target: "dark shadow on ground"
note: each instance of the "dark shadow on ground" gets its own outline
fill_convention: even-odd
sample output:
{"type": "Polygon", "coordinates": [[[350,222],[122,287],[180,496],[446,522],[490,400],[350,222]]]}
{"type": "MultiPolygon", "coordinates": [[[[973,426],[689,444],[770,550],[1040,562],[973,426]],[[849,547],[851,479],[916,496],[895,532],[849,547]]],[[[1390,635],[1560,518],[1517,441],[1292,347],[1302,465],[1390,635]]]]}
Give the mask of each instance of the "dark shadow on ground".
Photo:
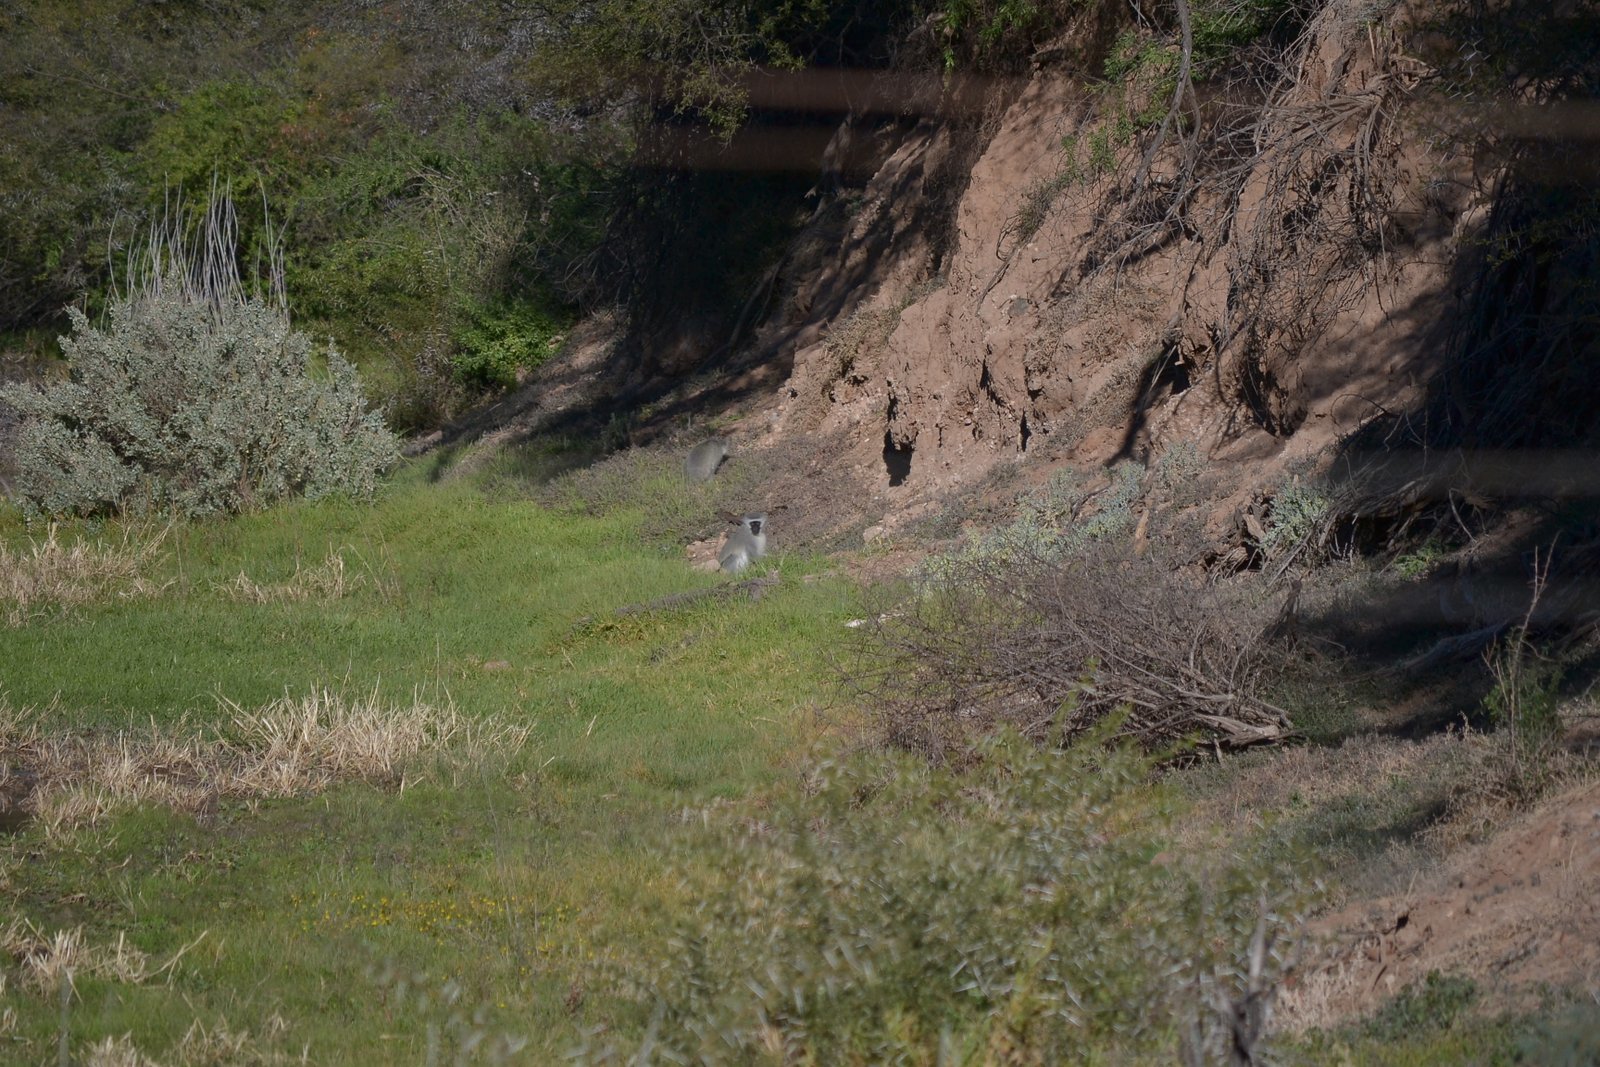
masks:
{"type": "MultiPolygon", "coordinates": [[[[1489,685],[1483,655],[1525,624],[1538,649],[1559,661],[1567,691],[1581,691],[1596,679],[1594,644],[1600,629],[1600,330],[1600,224],[1600,191],[1567,183],[1560,173],[1513,162],[1479,234],[1463,242],[1452,285],[1457,299],[1435,332],[1437,348],[1421,400],[1413,410],[1380,412],[1342,442],[1333,474],[1335,541],[1419,576],[1371,589],[1357,600],[1331,603],[1305,620],[1306,632],[1345,651],[1354,669],[1382,678],[1415,712],[1396,732],[1418,734],[1461,720],[1464,679],[1475,679],[1479,693],[1489,685]]],[[[1552,146],[1542,143],[1529,156],[1545,158],[1552,146]]]]}

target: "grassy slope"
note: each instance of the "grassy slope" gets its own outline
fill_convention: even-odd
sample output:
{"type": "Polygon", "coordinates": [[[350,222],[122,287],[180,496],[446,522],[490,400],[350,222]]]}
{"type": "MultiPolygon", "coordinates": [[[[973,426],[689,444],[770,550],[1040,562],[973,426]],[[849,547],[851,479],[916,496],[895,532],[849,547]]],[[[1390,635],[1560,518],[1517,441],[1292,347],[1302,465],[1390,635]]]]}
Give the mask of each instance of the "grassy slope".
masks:
{"type": "MultiPolygon", "coordinates": [[[[702,603],[661,614],[614,617],[613,608],[714,582],[689,571],[675,553],[642,542],[636,510],[588,517],[490,497],[474,488],[428,486],[412,475],[371,508],[328,502],[172,530],[156,576],[172,582],[159,596],[101,603],[0,633],[0,688],[14,705],[46,707],[61,726],[113,727],[148,721],[227,719],[218,695],[247,707],[319,686],[409,698],[447,693],[464,711],[536,723],[534,749],[510,768],[389,793],[348,785],[323,798],[221,807],[211,820],[147,810],[50,842],[35,828],[10,841],[7,882],[22,915],[49,929],[84,923],[92,941],[114,943],[119,932],[160,960],[204,934],[167,983],[124,984],[81,978],[70,1022],[77,1041],[132,1031],[139,1046],[159,1054],[196,1019],[262,1031],[274,1011],[287,1020],[286,1048],[310,1044],[317,1062],[421,1062],[428,1023],[446,1015],[400,1006],[368,973],[387,964],[465,983],[465,1004],[488,1009],[490,1031],[520,1031],[548,1049],[584,1026],[611,1021],[598,945],[627,943],[643,900],[669,893],[647,852],[680,807],[761,786],[803,742],[809,709],[823,699],[824,662],[853,596],[839,580],[799,581],[805,561],[784,560],[784,583],[759,602],[702,603]],[[356,585],[339,599],[253,605],[228,597],[224,586],[242,571],[262,586],[283,581],[342,547],[356,585]],[[563,1005],[574,989],[586,992],[576,1013],[563,1005]]],[[[20,1032],[32,1059],[48,1059],[58,1018],[54,1004],[23,996],[20,1032]]]]}
{"type": "MultiPolygon", "coordinates": [[[[615,989],[613,963],[656,940],[652,905],[689,906],[652,854],[685,805],[768,790],[806,751],[854,590],[802,559],[781,560],[784,582],[760,601],[703,602],[661,613],[617,616],[616,607],[715,583],[688,570],[661,532],[693,524],[706,502],[681,488],[670,465],[648,462],[568,487],[589,509],[548,509],[521,496],[505,465],[473,484],[430,484],[425,468],[412,467],[371,507],[329,501],[170,530],[146,576],[166,584],[157,595],[107,599],[0,631],[0,693],[66,729],[227,721],[221,696],[248,708],[316,687],[454,702],[467,713],[534,723],[534,745],[498,764],[437,773],[398,792],[351,784],[310,799],[222,803],[202,818],[145,808],[57,838],[34,826],[0,842],[0,888],[11,912],[48,931],[83,925],[90,942],[107,947],[123,935],[157,964],[192,945],[172,971],[137,983],[79,974],[67,1017],[74,1048],[127,1032],[145,1053],[171,1059],[192,1023],[251,1031],[250,1047],[327,1063],[426,1063],[431,1032],[448,1055],[463,1020],[480,1011],[474,1031],[529,1039],[520,1061],[549,1062],[581,1032],[609,1026],[637,1034],[646,1021],[615,989]],[[229,593],[240,573],[267,587],[320,568],[333,551],[346,560],[344,595],[253,604],[229,593]],[[461,983],[460,1003],[444,1007],[436,996],[447,979],[461,983]]],[[[1473,1021],[1450,1008],[1416,1012],[1401,1032],[1357,1028],[1283,1050],[1292,1062],[1457,1063],[1510,1061],[1517,1021],[1473,1021]]],[[[19,1013],[0,1055],[7,1062],[56,1063],[57,1001],[24,989],[14,968],[0,1004],[19,1013]]],[[[16,545],[30,537],[16,521],[0,519],[0,537],[16,545]]]]}

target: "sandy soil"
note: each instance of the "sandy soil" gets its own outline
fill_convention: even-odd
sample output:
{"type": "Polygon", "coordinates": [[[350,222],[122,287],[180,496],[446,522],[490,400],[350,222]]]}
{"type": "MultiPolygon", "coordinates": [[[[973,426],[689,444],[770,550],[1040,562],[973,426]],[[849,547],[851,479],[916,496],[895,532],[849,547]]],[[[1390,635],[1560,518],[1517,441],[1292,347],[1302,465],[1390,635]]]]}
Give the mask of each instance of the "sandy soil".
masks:
{"type": "Polygon", "coordinates": [[[1484,843],[1454,855],[1440,869],[1421,878],[1405,892],[1352,903],[1316,921],[1309,932],[1324,944],[1280,1001],[1279,1023],[1294,1029],[1323,1025],[1371,1012],[1392,995],[1423,980],[1431,970],[1470,978],[1478,984],[1484,1009],[1494,1011],[1534,1007],[1545,988],[1574,989],[1600,997],[1600,783],[1588,783],[1549,800],[1484,843]]]}

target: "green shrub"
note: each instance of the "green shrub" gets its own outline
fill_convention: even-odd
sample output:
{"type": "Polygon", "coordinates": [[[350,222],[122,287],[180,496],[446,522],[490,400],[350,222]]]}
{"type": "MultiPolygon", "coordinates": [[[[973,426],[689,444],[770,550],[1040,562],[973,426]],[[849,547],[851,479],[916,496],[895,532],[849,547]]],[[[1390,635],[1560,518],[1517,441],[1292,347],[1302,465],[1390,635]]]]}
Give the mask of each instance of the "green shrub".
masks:
{"type": "Polygon", "coordinates": [[[1582,1067],[1600,1062],[1600,1005],[1591,1002],[1574,1004],[1538,1025],[1518,1043],[1519,1062],[1557,1067],[1582,1067]]]}
{"type": "MultiPolygon", "coordinates": [[[[1235,51],[1260,39],[1281,24],[1286,27],[1296,25],[1306,6],[1293,0],[1198,0],[1191,5],[1194,76],[1199,81],[1218,73],[1235,51]]],[[[1167,35],[1154,38],[1136,29],[1128,29],[1119,34],[1105,60],[1104,73],[1109,82],[1117,82],[1151,69],[1167,77],[1165,88],[1168,94],[1176,87],[1175,76],[1178,60],[1175,42],[1177,25],[1169,25],[1167,35]]]]}
{"type": "Polygon", "coordinates": [[[374,390],[391,402],[390,417],[401,425],[433,425],[449,417],[479,389],[503,389],[548,354],[547,341],[566,328],[571,315],[551,278],[566,275],[564,255],[596,237],[586,229],[584,183],[602,181],[591,172],[552,161],[558,150],[533,120],[472,121],[458,115],[425,136],[397,128],[373,137],[337,170],[313,173],[296,192],[289,208],[294,221],[295,256],[287,278],[300,318],[338,335],[374,390]]]}
{"type": "Polygon", "coordinates": [[[947,70],[966,65],[1003,66],[1017,63],[1077,5],[1069,1],[1061,3],[1047,0],[945,0],[935,12],[943,40],[942,58],[947,70]]]}
{"type": "Polygon", "coordinates": [[[1437,537],[1430,537],[1417,547],[1396,557],[1391,566],[1394,572],[1403,579],[1409,580],[1419,578],[1431,570],[1437,561],[1444,557],[1448,551],[1448,546],[1437,537]]]}
{"type": "Polygon", "coordinates": [[[1437,971],[1429,971],[1422,983],[1407,988],[1384,1006],[1364,1027],[1369,1036],[1388,1041],[1399,1041],[1423,1031],[1448,1029],[1478,998],[1479,992],[1475,982],[1468,978],[1444,975],[1437,971]]]}
{"type": "Polygon", "coordinates": [[[948,554],[931,558],[919,571],[924,582],[934,585],[968,573],[974,565],[1013,563],[1026,560],[1056,560],[1079,555],[1093,545],[1116,541],[1131,534],[1136,521],[1133,509],[1143,495],[1143,470],[1137,462],[1124,461],[1112,468],[1110,485],[1093,492],[1078,473],[1068,468],[1053,474],[1047,483],[1017,499],[1017,516],[1011,523],[971,537],[948,554]]]}
{"type": "Polygon", "coordinates": [[[191,296],[174,280],[167,288],[113,301],[108,328],[94,327],[80,311],[71,311],[72,335],[60,340],[72,367],[70,381],[46,386],[12,386],[0,392],[23,416],[17,448],[17,488],[27,508],[36,513],[89,515],[123,510],[171,510],[187,515],[239,510],[286,496],[372,492],[378,474],[397,460],[397,442],[378,416],[367,411],[355,370],[330,345],[326,381],[311,376],[311,341],[291,328],[286,313],[259,297],[217,304],[191,296]]]}
{"type": "Polygon", "coordinates": [[[1266,523],[1266,534],[1260,546],[1269,558],[1297,548],[1314,538],[1324,523],[1331,503],[1326,493],[1293,481],[1272,497],[1266,523]]]}
{"type": "Polygon", "coordinates": [[[455,378],[462,384],[492,389],[503,389],[515,385],[519,371],[535,369],[550,356],[568,322],[567,316],[550,310],[539,301],[519,300],[475,305],[466,312],[466,323],[455,335],[457,350],[452,362],[455,378]]]}
{"type": "MultiPolygon", "coordinates": [[[[173,107],[157,116],[136,158],[145,187],[155,192],[176,186],[194,193],[206,189],[215,174],[241,179],[258,176],[288,162],[281,132],[300,118],[304,103],[251,81],[215,81],[200,86],[178,99],[173,107]]],[[[203,201],[190,201],[197,215],[205,208],[203,201]]]]}
{"type": "Polygon", "coordinates": [[[1155,462],[1153,469],[1157,486],[1173,501],[1183,504],[1199,503],[1202,498],[1198,486],[1207,469],[1207,462],[1193,443],[1189,441],[1179,441],[1168,448],[1155,462]]]}
{"type": "MultiPolygon", "coordinates": [[[[1561,664],[1542,654],[1531,639],[1527,620],[1484,652],[1484,658],[1493,682],[1482,703],[1500,739],[1499,751],[1484,775],[1466,786],[1457,800],[1463,803],[1475,793],[1521,805],[1537,800],[1560,776],[1565,754],[1561,745],[1563,726],[1560,703],[1561,664]]],[[[1542,591],[1542,577],[1535,596],[1542,591]]]]}
{"type": "MultiPolygon", "coordinates": [[[[1293,919],[1263,907],[1266,877],[1219,863],[1210,877],[1164,853],[1168,794],[1147,784],[1152,763],[1126,749],[1105,747],[1105,733],[1062,752],[1043,750],[1014,734],[992,740],[960,772],[874,754],[825,763],[800,789],[753,818],[722,809],[676,842],[686,895],[699,903],[687,918],[665,919],[670,937],[629,969],[638,1000],[649,1016],[650,1062],[778,1063],[1123,1062],[1173,1048],[1184,1029],[1202,1053],[1221,1052],[1219,1013],[1242,994],[1242,957],[1260,922],[1266,983],[1280,975],[1275,934],[1293,919]]],[[[642,1049],[583,1050],[602,1062],[643,1062],[642,1049]]]]}
{"type": "Polygon", "coordinates": [[[1305,6],[1289,0],[1203,0],[1193,6],[1193,24],[1194,58],[1197,77],[1205,77],[1215,72],[1233,51],[1262,37],[1281,24],[1287,29],[1300,23],[1305,6]]]}
{"type": "Polygon", "coordinates": [[[1485,658],[1495,683],[1484,697],[1483,705],[1495,727],[1511,732],[1518,742],[1532,749],[1542,748],[1560,734],[1559,687],[1563,674],[1558,664],[1542,657],[1533,647],[1525,627],[1512,630],[1508,638],[1488,651],[1485,658]]]}

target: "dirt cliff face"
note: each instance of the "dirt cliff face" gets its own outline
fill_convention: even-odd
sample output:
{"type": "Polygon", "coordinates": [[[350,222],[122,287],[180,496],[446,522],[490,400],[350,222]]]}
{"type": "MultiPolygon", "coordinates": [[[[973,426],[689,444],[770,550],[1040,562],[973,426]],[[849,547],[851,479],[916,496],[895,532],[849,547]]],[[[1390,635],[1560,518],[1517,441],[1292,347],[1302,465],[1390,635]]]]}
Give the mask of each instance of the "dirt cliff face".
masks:
{"type": "Polygon", "coordinates": [[[1228,497],[1247,495],[1309,465],[1375,414],[1409,407],[1452,304],[1451,265],[1479,207],[1470,161],[1430,148],[1425,114],[1410,101],[1426,66],[1407,54],[1403,15],[1384,25],[1367,24],[1357,3],[1325,7],[1294,55],[1295,77],[1265,90],[1209,90],[1237,101],[1195,99],[1194,108],[1233,113],[1192,136],[1173,131],[1153,154],[1136,137],[1117,148],[1106,94],[1067,66],[1044,65],[996,94],[993,120],[981,137],[937,120],[880,135],[896,142],[865,189],[828,207],[794,259],[789,299],[773,331],[794,353],[789,385],[759,428],[765,443],[825,438],[858,491],[883,502],[887,526],[924,511],[929,502],[1004,466],[1100,465],[1121,458],[1149,461],[1185,441],[1207,460],[1228,497]],[[924,222],[950,200],[952,168],[965,166],[965,184],[944,231],[931,232],[924,222]],[[1107,149],[1091,160],[1083,146],[1097,141],[1107,149]]]}

